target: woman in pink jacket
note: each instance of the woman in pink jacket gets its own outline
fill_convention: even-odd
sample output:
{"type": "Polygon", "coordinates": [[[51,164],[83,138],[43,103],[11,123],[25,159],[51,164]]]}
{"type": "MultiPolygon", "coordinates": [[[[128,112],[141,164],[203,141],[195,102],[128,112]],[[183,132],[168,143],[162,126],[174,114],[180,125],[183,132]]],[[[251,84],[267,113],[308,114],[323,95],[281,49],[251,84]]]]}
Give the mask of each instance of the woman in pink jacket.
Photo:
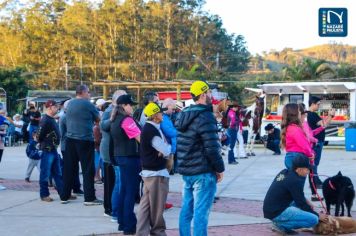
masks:
{"type": "Polygon", "coordinates": [[[281,128],[281,141],[282,147],[284,147],[286,151],[285,161],[285,165],[288,169],[292,169],[292,162],[295,157],[300,155],[304,155],[312,160],[314,159],[314,153],[311,147],[311,145],[303,128],[303,125],[301,120],[301,116],[298,105],[294,103],[288,103],[283,109],[281,128]]]}

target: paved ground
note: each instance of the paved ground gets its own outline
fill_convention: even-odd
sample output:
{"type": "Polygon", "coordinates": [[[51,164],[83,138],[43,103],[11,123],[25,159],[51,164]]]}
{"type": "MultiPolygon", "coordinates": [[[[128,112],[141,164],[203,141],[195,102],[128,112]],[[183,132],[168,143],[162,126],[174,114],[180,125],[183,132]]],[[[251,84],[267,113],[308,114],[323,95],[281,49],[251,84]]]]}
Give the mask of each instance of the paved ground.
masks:
{"type": "MultiPolygon", "coordinates": [[[[28,160],[24,153],[24,147],[11,147],[6,149],[3,160],[0,164],[0,184],[8,188],[0,192],[0,235],[45,235],[121,235],[116,233],[117,224],[110,222],[109,218],[103,216],[103,206],[86,207],[82,205],[83,199],[80,198],[66,205],[60,204],[57,193],[52,189],[51,194],[55,200],[52,204],[39,201],[38,186],[38,173],[35,169],[32,176],[33,183],[25,183],[23,179],[28,160]]],[[[271,182],[278,171],[283,168],[283,156],[272,156],[269,151],[259,148],[256,156],[245,160],[239,160],[240,164],[235,166],[227,165],[224,180],[218,187],[218,195],[221,199],[213,207],[209,223],[209,235],[217,235],[221,236],[228,235],[277,235],[270,231],[270,222],[262,217],[262,201],[271,182]]],[[[335,175],[340,169],[343,174],[349,176],[356,184],[356,154],[333,148],[325,149],[319,172],[325,175],[335,175]]],[[[182,183],[180,175],[174,175],[170,181],[170,192],[168,198],[175,206],[164,213],[167,224],[167,235],[178,235],[178,217],[181,205],[181,193],[182,183]]],[[[96,185],[97,196],[102,198],[103,190],[103,185],[96,185]]],[[[305,191],[306,195],[310,197],[310,190],[306,184],[305,191]]],[[[310,235],[310,232],[301,232],[300,235],[310,235]]],[[[320,202],[314,205],[320,210],[320,202]]],[[[356,212],[352,212],[355,217],[356,212]]]]}

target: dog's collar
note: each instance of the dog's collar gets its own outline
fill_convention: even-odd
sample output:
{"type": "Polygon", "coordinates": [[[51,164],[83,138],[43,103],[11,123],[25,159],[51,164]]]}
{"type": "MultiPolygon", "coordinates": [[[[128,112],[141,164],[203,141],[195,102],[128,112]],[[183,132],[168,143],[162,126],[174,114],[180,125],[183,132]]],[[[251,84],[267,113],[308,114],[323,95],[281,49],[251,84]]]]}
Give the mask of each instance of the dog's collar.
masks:
{"type": "Polygon", "coordinates": [[[336,190],[335,186],[332,184],[331,180],[328,181],[330,187],[332,188],[330,189],[336,190]]]}

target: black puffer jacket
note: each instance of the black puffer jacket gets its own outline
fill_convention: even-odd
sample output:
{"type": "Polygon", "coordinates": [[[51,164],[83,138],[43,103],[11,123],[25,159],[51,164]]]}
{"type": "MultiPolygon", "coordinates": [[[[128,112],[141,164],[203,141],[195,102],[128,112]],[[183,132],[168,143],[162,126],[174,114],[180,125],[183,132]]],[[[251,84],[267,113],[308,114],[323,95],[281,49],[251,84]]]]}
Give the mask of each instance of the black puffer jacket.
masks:
{"type": "Polygon", "coordinates": [[[183,175],[194,175],[212,172],[218,172],[220,173],[224,171],[224,164],[221,155],[221,147],[218,136],[218,130],[216,120],[212,112],[211,106],[203,105],[191,105],[178,114],[175,124],[178,132],[177,141],[177,150],[178,172],[183,175]]]}

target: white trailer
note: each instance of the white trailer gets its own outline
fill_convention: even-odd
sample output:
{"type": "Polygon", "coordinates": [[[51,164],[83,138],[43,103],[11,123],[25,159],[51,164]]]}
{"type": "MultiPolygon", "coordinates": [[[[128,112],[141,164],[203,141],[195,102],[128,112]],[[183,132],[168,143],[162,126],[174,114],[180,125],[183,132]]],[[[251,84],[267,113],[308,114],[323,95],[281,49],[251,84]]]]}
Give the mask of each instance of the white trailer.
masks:
{"type": "Polygon", "coordinates": [[[321,117],[327,116],[330,109],[334,108],[336,112],[335,116],[326,130],[326,141],[345,141],[344,125],[346,122],[355,121],[356,119],[356,83],[352,82],[297,82],[295,83],[276,83],[259,85],[266,95],[265,98],[265,114],[262,121],[261,135],[265,134],[264,128],[268,123],[272,123],[278,127],[280,127],[283,106],[289,103],[304,103],[308,108],[308,101],[311,96],[316,96],[321,98],[321,104],[318,112],[321,117]]]}

